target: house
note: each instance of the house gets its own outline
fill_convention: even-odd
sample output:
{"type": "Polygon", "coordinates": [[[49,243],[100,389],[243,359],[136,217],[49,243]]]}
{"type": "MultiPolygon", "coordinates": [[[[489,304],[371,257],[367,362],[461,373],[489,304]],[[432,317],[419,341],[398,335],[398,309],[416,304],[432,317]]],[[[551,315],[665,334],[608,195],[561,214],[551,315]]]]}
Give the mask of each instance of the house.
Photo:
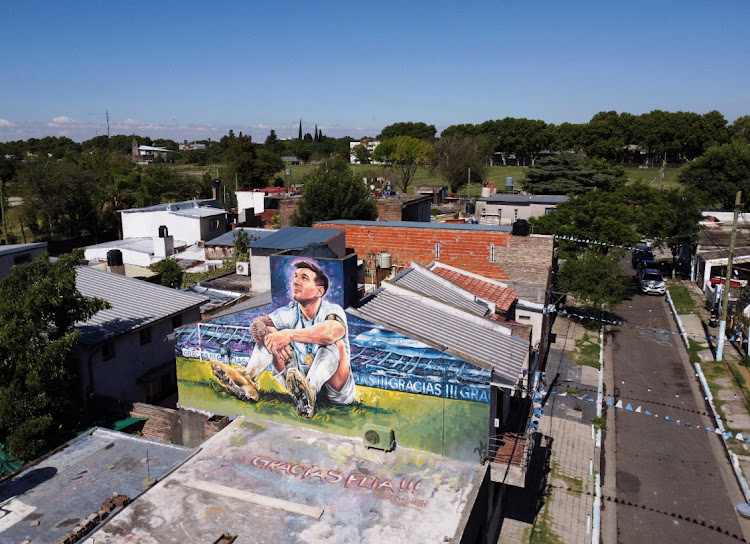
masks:
{"type": "Polygon", "coordinates": [[[36,258],[47,250],[47,242],[41,242],[39,243],[13,244],[0,246],[0,280],[11,274],[13,266],[32,262],[36,258]]]}
{"type": "Polygon", "coordinates": [[[448,193],[448,186],[427,186],[417,186],[415,189],[414,194],[419,195],[430,195],[432,206],[440,206],[445,203],[448,193]]]}
{"type": "MultiPolygon", "coordinates": [[[[263,433],[240,431],[250,459],[258,459],[256,468],[266,470],[271,462],[280,467],[290,455],[306,466],[327,466],[338,458],[334,469],[344,475],[369,472],[369,462],[382,463],[382,481],[389,479],[394,467],[420,457],[428,464],[423,481],[428,489],[413,496],[422,515],[407,531],[391,531],[391,541],[412,542],[415,535],[430,535],[423,541],[435,541],[422,522],[433,517],[429,497],[434,491],[434,471],[462,465],[474,475],[465,481],[471,494],[458,508],[462,519],[475,519],[474,523],[442,530],[453,537],[469,530],[483,531],[489,515],[501,502],[500,481],[522,487],[532,440],[524,432],[533,432],[528,391],[536,387],[537,359],[531,357],[528,326],[515,330],[513,325],[490,318],[491,305],[434,273],[420,269],[415,276],[421,288],[407,283],[407,272],[360,300],[350,292],[358,287],[351,274],[356,270],[357,255],[314,257],[306,249],[277,252],[269,257],[271,276],[271,304],[178,329],[177,344],[180,407],[189,412],[235,414],[248,418],[245,429],[264,429],[263,433]],[[329,302],[345,309],[349,366],[356,393],[352,404],[323,397],[311,418],[298,416],[286,390],[278,382],[272,372],[248,370],[257,348],[249,327],[256,320],[291,301],[290,281],[300,261],[313,262],[328,279],[324,295],[329,302]],[[520,443],[510,479],[490,474],[492,463],[503,465],[497,454],[511,439],[520,443]],[[257,382],[257,404],[243,384],[251,374],[257,382]],[[363,445],[391,452],[386,455],[361,449],[363,445]],[[302,450],[288,444],[290,438],[306,447],[302,450]],[[325,454],[317,452],[326,443],[331,445],[325,454]],[[338,448],[351,453],[341,459],[338,448]],[[267,451],[272,442],[278,455],[267,451]]],[[[367,505],[376,514],[354,523],[360,534],[369,527],[390,526],[391,501],[398,500],[388,492],[382,504],[367,505]]],[[[291,496],[306,496],[311,492],[295,479],[282,481],[291,496]]],[[[304,521],[302,531],[320,530],[316,523],[304,521]]],[[[325,492],[326,504],[338,504],[338,497],[325,492]]],[[[341,523],[334,510],[325,523],[341,523]]],[[[238,481],[232,484],[217,483],[232,488],[247,485],[238,481]]],[[[271,495],[279,496],[272,482],[271,495]]],[[[255,468],[247,476],[255,479],[255,468]]]]}
{"type": "Polygon", "coordinates": [[[551,212],[559,204],[568,200],[568,196],[550,195],[493,194],[495,195],[479,197],[476,202],[475,216],[478,223],[490,225],[511,225],[520,219],[527,220],[532,217],[542,216],[551,212]]]}
{"type": "MultiPolygon", "coordinates": [[[[380,140],[370,140],[367,139],[359,141],[354,141],[350,142],[350,164],[361,164],[355,155],[354,150],[357,146],[361,145],[365,146],[371,157],[376,147],[380,144],[380,140]]],[[[370,160],[370,164],[380,164],[379,162],[370,160]]]]}
{"type": "Polygon", "coordinates": [[[179,149],[182,151],[186,151],[205,150],[207,145],[203,144],[194,142],[188,142],[186,139],[183,144],[179,144],[179,149]]]}
{"type": "Polygon", "coordinates": [[[254,293],[260,293],[271,289],[271,279],[272,273],[270,265],[270,256],[281,251],[294,250],[300,250],[312,244],[326,244],[336,257],[343,258],[346,254],[345,240],[343,231],[333,230],[329,232],[324,232],[317,229],[304,227],[286,227],[270,235],[254,241],[250,243],[250,271],[252,278],[254,293]]]}
{"type": "MultiPolygon", "coordinates": [[[[112,251],[119,251],[123,262],[126,267],[137,267],[134,274],[139,277],[144,277],[149,266],[175,254],[181,247],[175,248],[173,235],[161,236],[128,238],[121,240],[115,240],[84,247],[84,257],[91,263],[107,263],[108,258],[112,251]]],[[[125,274],[132,277],[129,272],[125,274]]]]}
{"type": "Polygon", "coordinates": [[[336,220],[316,223],[312,228],[329,228],[345,231],[346,245],[363,260],[366,276],[377,285],[376,278],[383,279],[381,272],[385,270],[378,256],[385,256],[388,263],[386,276],[395,274],[410,266],[412,262],[427,266],[434,261],[505,283],[519,293],[519,298],[546,305],[551,281],[551,274],[556,258],[553,236],[543,235],[514,235],[510,226],[470,224],[336,220]]]}
{"type": "Polygon", "coordinates": [[[166,232],[166,236],[172,236],[176,246],[187,246],[210,240],[229,230],[229,217],[226,211],[218,207],[218,203],[215,199],[195,200],[156,205],[147,207],[119,210],[122,227],[122,239],[139,238],[152,238],[158,235],[162,236],[166,232]],[[159,230],[166,226],[166,231],[159,230]]]}
{"type": "Polygon", "coordinates": [[[129,434],[96,427],[83,433],[49,454],[26,465],[10,476],[0,481],[0,500],[3,504],[3,521],[0,525],[0,541],[5,542],[83,542],[82,537],[101,526],[128,507],[129,503],[150,489],[147,478],[160,481],[195,453],[195,449],[143,439],[129,434]]]}
{"type": "Polygon", "coordinates": [[[176,390],[174,343],[168,339],[176,327],[200,320],[200,306],[208,299],[200,295],[182,292],[110,272],[83,266],[77,268],[76,287],[83,296],[103,298],[112,308],[99,312],[87,321],[77,324],[80,333],[79,348],[79,373],[82,398],[89,400],[94,396],[128,402],[154,402],[176,390]]]}
{"type": "Polygon", "coordinates": [[[211,260],[215,260],[230,259],[234,257],[235,238],[239,232],[244,232],[248,237],[249,242],[262,239],[274,234],[275,231],[261,228],[255,228],[239,227],[204,243],[206,259],[211,260]]]}
{"type": "Polygon", "coordinates": [[[131,144],[131,159],[138,164],[149,164],[153,163],[156,157],[166,158],[168,152],[167,148],[155,146],[139,145],[136,139],[134,138],[131,144]]]}

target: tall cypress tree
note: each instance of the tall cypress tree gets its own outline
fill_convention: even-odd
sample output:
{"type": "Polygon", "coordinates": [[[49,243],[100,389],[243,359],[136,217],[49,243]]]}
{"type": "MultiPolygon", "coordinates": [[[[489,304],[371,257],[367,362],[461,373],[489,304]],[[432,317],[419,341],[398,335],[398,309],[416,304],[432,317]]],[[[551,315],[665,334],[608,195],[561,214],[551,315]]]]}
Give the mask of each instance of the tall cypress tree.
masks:
{"type": "Polygon", "coordinates": [[[317,142],[319,141],[319,137],[317,124],[315,125],[314,136],[314,141],[317,142]]]}
{"type": "Polygon", "coordinates": [[[301,141],[303,138],[302,125],[301,120],[300,118],[299,127],[298,139],[301,141]]]}

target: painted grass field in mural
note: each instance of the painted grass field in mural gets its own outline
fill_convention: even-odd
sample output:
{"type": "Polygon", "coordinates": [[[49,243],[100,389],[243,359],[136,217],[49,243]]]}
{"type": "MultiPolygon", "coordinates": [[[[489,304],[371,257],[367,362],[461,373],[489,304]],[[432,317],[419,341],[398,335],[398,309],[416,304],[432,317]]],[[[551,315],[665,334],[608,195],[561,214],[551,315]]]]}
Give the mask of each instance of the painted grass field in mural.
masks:
{"type": "Polygon", "coordinates": [[[223,389],[214,379],[209,362],[177,357],[177,366],[180,404],[208,412],[261,418],[272,421],[301,424],[323,431],[351,437],[361,436],[366,427],[373,424],[393,427],[396,431],[397,442],[401,445],[461,459],[480,461],[486,450],[487,424],[478,429],[465,425],[466,421],[488,421],[487,404],[441,398],[359,386],[355,403],[349,406],[322,403],[313,418],[306,420],[298,418],[286,392],[268,373],[261,374],[260,385],[265,394],[255,403],[243,402],[223,389]],[[446,442],[446,434],[452,435],[446,442]]]}

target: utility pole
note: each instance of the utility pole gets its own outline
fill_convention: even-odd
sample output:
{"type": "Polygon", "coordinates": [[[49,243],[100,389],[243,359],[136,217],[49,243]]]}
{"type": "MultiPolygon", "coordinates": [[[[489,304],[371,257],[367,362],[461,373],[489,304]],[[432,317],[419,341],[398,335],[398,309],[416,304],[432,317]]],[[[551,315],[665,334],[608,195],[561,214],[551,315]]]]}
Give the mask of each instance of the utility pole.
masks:
{"type": "Polygon", "coordinates": [[[738,191],[736,195],[733,224],[730,241],[730,246],[724,290],[722,294],[722,300],[721,317],[719,329],[718,342],[716,353],[716,361],[721,361],[723,356],[724,339],[725,335],[729,295],[732,273],[733,257],[737,230],[741,196],[741,191],[738,191]]]}

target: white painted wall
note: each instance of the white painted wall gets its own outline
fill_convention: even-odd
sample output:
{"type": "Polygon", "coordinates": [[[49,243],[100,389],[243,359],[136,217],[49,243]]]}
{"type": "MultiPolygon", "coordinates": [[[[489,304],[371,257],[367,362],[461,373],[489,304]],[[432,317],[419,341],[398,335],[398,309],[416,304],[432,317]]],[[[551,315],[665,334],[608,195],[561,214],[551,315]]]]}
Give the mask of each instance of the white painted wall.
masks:
{"type": "Polygon", "coordinates": [[[256,215],[262,213],[264,210],[264,201],[265,193],[258,191],[236,191],[235,194],[237,198],[237,208],[238,212],[251,208],[254,208],[254,212],[256,215]]]}

